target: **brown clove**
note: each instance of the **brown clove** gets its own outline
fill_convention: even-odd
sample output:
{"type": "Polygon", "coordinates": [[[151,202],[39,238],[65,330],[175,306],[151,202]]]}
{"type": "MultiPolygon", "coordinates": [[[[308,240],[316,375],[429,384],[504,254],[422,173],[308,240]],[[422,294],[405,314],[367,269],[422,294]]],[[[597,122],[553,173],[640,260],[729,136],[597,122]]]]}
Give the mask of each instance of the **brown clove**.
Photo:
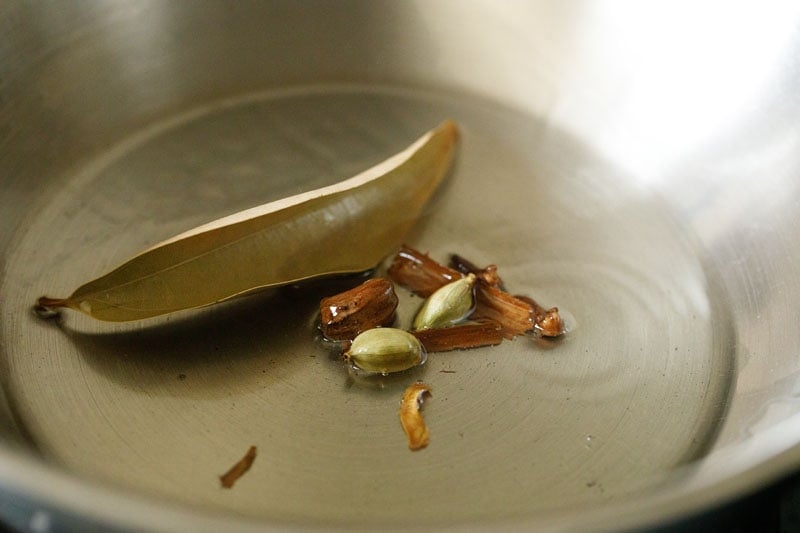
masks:
{"type": "Polygon", "coordinates": [[[427,297],[444,285],[458,279],[465,276],[456,270],[447,267],[431,259],[425,254],[406,246],[402,246],[388,269],[389,278],[420,296],[427,297]]]}
{"type": "Polygon", "coordinates": [[[552,337],[560,335],[564,332],[564,325],[556,307],[545,309],[532,299],[524,296],[515,296],[505,291],[495,265],[480,268],[462,256],[455,254],[451,256],[451,268],[440,264],[426,255],[404,245],[393,261],[389,270],[389,275],[392,280],[422,296],[428,296],[441,286],[452,280],[470,273],[475,274],[478,280],[476,284],[476,307],[470,318],[494,321],[500,325],[503,335],[509,339],[536,329],[543,336],[552,337]]]}

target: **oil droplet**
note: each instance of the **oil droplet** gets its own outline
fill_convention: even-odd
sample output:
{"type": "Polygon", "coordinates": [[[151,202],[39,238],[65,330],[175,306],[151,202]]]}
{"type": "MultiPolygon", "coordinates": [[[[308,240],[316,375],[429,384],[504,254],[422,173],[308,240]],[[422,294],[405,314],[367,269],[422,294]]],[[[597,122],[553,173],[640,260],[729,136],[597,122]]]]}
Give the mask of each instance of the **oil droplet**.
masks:
{"type": "Polygon", "coordinates": [[[578,322],[573,314],[569,311],[560,307],[559,308],[559,314],[562,319],[564,327],[564,334],[568,333],[573,332],[578,328],[578,322]]]}

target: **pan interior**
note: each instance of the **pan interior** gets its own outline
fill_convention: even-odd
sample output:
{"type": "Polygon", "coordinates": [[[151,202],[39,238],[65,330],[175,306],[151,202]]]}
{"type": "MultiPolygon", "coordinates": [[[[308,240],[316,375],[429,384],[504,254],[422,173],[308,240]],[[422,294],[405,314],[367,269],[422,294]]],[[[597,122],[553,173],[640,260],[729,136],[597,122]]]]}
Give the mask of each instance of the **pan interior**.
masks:
{"type": "MultiPolygon", "coordinates": [[[[655,485],[680,466],[702,456],[713,443],[723,416],[735,370],[725,299],[703,262],[703,251],[659,195],[569,135],[527,114],[470,96],[380,88],[328,86],[249,95],[167,119],[137,133],[87,165],[58,178],[32,209],[10,252],[0,301],[9,393],[15,413],[34,445],[47,460],[87,478],[175,501],[277,521],[301,520],[305,523],[392,525],[521,516],[611,501],[655,485]],[[319,299],[342,286],[325,285],[265,292],[206,309],[133,324],[104,324],[68,312],[60,325],[34,317],[30,306],[40,294],[62,296],[156,242],[234,211],[342,180],[393,154],[444,118],[455,118],[462,130],[457,164],[407,242],[443,262],[454,251],[481,265],[495,263],[511,292],[533,296],[546,306],[557,305],[569,316],[570,333],[555,343],[522,337],[493,348],[436,354],[412,372],[374,380],[352,379],[336,356],[316,339],[315,323],[319,299]],[[432,387],[423,412],[432,434],[428,449],[409,452],[396,414],[403,388],[419,378],[432,387]],[[232,490],[221,490],[218,479],[252,444],[258,447],[258,458],[232,490]]],[[[418,301],[405,294],[399,320],[406,325],[418,301]]]]}

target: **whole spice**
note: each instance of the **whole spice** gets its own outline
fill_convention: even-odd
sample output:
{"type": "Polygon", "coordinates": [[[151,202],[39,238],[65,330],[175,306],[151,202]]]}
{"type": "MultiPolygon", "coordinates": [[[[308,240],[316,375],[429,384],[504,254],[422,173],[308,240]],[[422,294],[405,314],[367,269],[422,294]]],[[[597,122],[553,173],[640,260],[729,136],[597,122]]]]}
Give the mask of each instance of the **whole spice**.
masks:
{"type": "Polygon", "coordinates": [[[425,384],[421,382],[416,382],[407,388],[404,393],[402,398],[399,412],[399,416],[402,427],[407,436],[408,441],[408,445],[411,450],[418,450],[427,446],[429,442],[429,431],[420,412],[421,405],[425,395],[430,395],[430,388],[425,384]]]}
{"type": "Polygon", "coordinates": [[[425,254],[404,245],[400,249],[394,258],[388,270],[389,278],[420,296],[427,297],[446,284],[465,276],[456,270],[447,267],[431,259],[425,254]]]}
{"type": "Polygon", "coordinates": [[[498,274],[496,265],[490,265],[482,269],[478,267],[473,263],[457,254],[452,254],[450,261],[451,267],[465,275],[470,273],[474,274],[481,280],[490,286],[494,286],[504,290],[504,285],[502,280],[498,274]]]}
{"type": "Polygon", "coordinates": [[[223,488],[232,488],[234,484],[243,474],[249,470],[256,456],[257,450],[255,446],[250,446],[245,455],[224,474],[220,476],[220,481],[223,488]]]}
{"type": "Polygon", "coordinates": [[[450,168],[458,136],[456,124],[446,121],[421,137],[406,149],[381,163],[345,181],[243,211],[196,228],[165,241],[141,253],[110,272],[81,286],[66,298],[41,297],[38,302],[41,308],[72,308],[97,319],[111,321],[130,321],[208,305],[265,287],[278,286],[327,275],[360,272],[372,268],[399,245],[450,168]]]}
{"type": "Polygon", "coordinates": [[[472,317],[476,319],[490,319],[501,325],[505,336],[509,339],[532,330],[534,326],[534,316],[532,307],[526,302],[494,286],[489,285],[481,280],[476,286],[476,307],[472,317]]]}
{"type": "Polygon", "coordinates": [[[451,282],[441,287],[426,299],[415,317],[413,324],[413,329],[418,330],[443,327],[452,325],[466,318],[474,308],[473,288],[477,277],[471,273],[466,276],[451,282]]]}
{"type": "Polygon", "coordinates": [[[505,337],[509,339],[536,329],[544,336],[557,336],[564,333],[563,322],[556,307],[545,310],[530,298],[514,296],[506,291],[494,265],[481,269],[460,256],[454,255],[451,261],[456,268],[450,268],[438,263],[422,253],[407,246],[403,246],[394,258],[388,272],[390,279],[421,296],[428,296],[447,283],[471,273],[478,279],[475,285],[475,309],[469,317],[474,320],[490,320],[499,324],[505,337]]]}
{"type": "Polygon", "coordinates": [[[427,353],[442,352],[460,349],[467,349],[500,344],[504,338],[503,331],[499,324],[490,320],[486,320],[478,322],[460,324],[450,327],[426,329],[411,332],[419,339],[427,353]]]}
{"type": "Polygon", "coordinates": [[[536,330],[543,336],[548,337],[555,337],[559,336],[565,332],[565,326],[563,320],[560,315],[557,307],[553,307],[549,309],[544,308],[534,300],[526,296],[519,295],[515,297],[526,302],[532,307],[534,315],[534,321],[536,330]]]}
{"type": "Polygon", "coordinates": [[[354,339],[349,349],[344,355],[345,359],[359,369],[369,372],[385,374],[402,371],[423,363],[425,359],[425,351],[419,340],[407,331],[394,328],[375,328],[363,332],[354,339]]]}
{"type": "Polygon", "coordinates": [[[366,281],[353,289],[322,299],[320,305],[320,327],[323,334],[328,340],[351,340],[364,331],[381,326],[390,326],[394,321],[398,300],[393,284],[387,278],[374,278],[366,281]]]}
{"type": "Polygon", "coordinates": [[[493,320],[501,324],[505,335],[509,338],[522,334],[532,329],[535,324],[535,302],[531,299],[523,297],[515,297],[506,292],[502,281],[497,272],[497,267],[493,264],[482,269],[458,254],[453,254],[449,262],[453,268],[465,274],[471,273],[478,277],[479,283],[476,292],[476,311],[473,317],[493,320]]]}
{"type": "Polygon", "coordinates": [[[537,322],[535,327],[544,337],[556,337],[562,335],[565,330],[565,326],[563,320],[559,314],[557,306],[546,311],[542,319],[537,322]]]}

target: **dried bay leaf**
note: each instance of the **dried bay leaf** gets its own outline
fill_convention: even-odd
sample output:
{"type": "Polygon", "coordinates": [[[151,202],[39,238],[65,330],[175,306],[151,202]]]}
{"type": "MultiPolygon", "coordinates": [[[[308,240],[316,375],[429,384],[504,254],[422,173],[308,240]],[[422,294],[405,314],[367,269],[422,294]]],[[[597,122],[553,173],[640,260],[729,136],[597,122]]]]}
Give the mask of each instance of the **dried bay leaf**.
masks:
{"type": "Polygon", "coordinates": [[[283,285],[322,276],[360,272],[372,268],[398,247],[451,166],[458,133],[455,123],[446,121],[425,134],[406,149],[373,167],[345,181],[249,209],[196,228],[165,241],[141,253],[107,274],[83,285],[65,299],[41,297],[38,304],[45,308],[69,307],[104,321],[130,321],[208,305],[262,288],[283,285]]]}

